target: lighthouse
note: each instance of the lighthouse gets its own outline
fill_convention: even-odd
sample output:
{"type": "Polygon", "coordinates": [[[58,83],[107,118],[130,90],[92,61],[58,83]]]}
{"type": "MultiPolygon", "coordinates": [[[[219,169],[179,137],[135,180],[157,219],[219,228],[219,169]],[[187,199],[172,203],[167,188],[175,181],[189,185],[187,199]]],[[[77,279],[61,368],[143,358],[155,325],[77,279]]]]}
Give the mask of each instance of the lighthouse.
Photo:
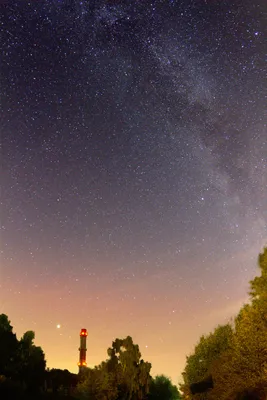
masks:
{"type": "Polygon", "coordinates": [[[86,359],[86,353],[87,349],[86,346],[86,342],[87,336],[88,334],[86,329],[81,329],[80,334],[80,341],[79,356],[79,360],[78,364],[79,368],[79,372],[81,372],[82,369],[87,366],[86,359]]]}

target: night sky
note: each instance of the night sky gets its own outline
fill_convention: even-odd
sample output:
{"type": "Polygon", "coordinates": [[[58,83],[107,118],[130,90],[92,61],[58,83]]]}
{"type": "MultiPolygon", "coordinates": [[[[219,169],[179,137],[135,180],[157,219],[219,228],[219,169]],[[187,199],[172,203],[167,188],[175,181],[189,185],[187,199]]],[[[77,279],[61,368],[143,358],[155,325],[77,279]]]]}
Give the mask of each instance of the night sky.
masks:
{"type": "Polygon", "coordinates": [[[1,103],[2,171],[1,212],[2,216],[0,310],[8,315],[18,335],[29,329],[36,331],[36,344],[42,345],[49,367],[65,368],[77,373],[80,328],[88,329],[88,365],[92,366],[106,359],[106,350],[115,338],[131,335],[140,348],[143,358],[153,364],[152,374],[165,373],[177,383],[185,364],[185,356],[192,351],[201,334],[208,333],[218,324],[227,322],[247,299],[248,283],[257,273],[257,257],[266,241],[267,158],[266,101],[267,88],[264,38],[267,34],[267,8],[265,0],[102,1],[68,0],[1,1],[1,103]]]}

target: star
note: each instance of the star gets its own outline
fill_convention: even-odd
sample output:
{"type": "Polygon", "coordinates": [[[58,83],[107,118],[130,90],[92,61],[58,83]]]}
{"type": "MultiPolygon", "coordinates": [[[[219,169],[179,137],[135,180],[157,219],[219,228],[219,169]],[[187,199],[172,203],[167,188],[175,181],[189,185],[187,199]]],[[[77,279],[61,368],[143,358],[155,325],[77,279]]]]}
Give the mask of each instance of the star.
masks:
{"type": "Polygon", "coordinates": [[[247,295],[247,283],[256,273],[256,259],[266,239],[266,119],[264,94],[266,90],[264,39],[267,34],[264,2],[245,2],[241,8],[234,2],[218,2],[166,1],[141,2],[127,1],[84,1],[51,0],[42,2],[4,1],[0,6],[3,37],[1,53],[1,137],[4,149],[1,161],[3,168],[1,206],[2,223],[1,241],[4,245],[1,254],[1,305],[18,333],[34,329],[40,345],[44,350],[48,368],[65,368],[76,373],[80,329],[88,329],[88,366],[101,363],[104,352],[116,337],[131,335],[152,365],[153,373],[169,375],[177,383],[189,354],[199,337],[227,318],[233,317],[238,305],[247,295]]]}

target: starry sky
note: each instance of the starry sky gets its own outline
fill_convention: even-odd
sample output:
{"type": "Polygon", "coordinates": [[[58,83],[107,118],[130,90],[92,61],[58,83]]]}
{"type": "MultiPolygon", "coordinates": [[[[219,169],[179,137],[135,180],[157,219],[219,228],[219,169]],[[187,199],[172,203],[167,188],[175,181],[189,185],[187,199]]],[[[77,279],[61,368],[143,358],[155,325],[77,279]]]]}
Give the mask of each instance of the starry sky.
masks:
{"type": "Polygon", "coordinates": [[[41,345],[46,355],[48,367],[66,368],[77,373],[80,328],[88,329],[87,365],[92,366],[106,359],[106,350],[115,338],[130,335],[139,346],[144,360],[152,362],[152,374],[165,373],[177,383],[185,364],[185,358],[193,349],[200,335],[229,320],[247,299],[248,281],[257,274],[257,256],[266,242],[267,154],[266,109],[265,105],[267,88],[264,38],[267,34],[266,19],[267,6],[264,0],[169,0],[164,1],[64,0],[7,1],[1,0],[1,135],[2,139],[1,166],[1,241],[0,312],[7,313],[18,336],[30,328],[36,332],[36,344],[41,345]]]}

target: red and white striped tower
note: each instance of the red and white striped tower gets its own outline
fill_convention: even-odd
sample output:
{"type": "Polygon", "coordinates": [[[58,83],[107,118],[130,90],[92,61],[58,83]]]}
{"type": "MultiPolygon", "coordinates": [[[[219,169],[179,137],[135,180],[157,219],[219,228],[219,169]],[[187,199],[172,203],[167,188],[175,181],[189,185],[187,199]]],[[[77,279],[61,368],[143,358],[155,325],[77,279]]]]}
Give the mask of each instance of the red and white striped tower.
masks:
{"type": "Polygon", "coordinates": [[[88,334],[86,329],[81,329],[80,334],[80,341],[79,356],[79,360],[78,364],[79,368],[79,372],[81,372],[82,368],[87,366],[86,359],[86,352],[87,350],[86,345],[86,341],[88,334]]]}

